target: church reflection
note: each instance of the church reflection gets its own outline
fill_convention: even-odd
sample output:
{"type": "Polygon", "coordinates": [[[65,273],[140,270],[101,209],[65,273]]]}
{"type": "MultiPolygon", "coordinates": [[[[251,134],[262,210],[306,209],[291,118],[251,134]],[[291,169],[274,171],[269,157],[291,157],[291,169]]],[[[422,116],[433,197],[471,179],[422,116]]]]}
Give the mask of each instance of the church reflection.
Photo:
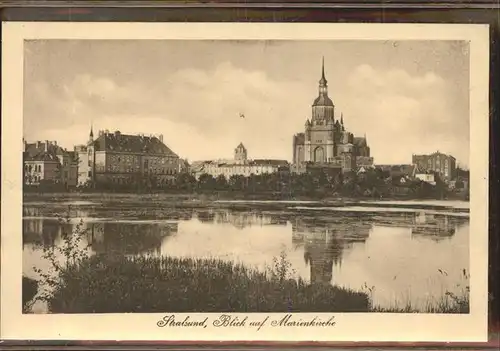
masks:
{"type": "Polygon", "coordinates": [[[328,284],[332,283],[333,277],[333,266],[341,267],[344,251],[348,249],[356,242],[364,242],[369,236],[372,225],[367,222],[348,222],[332,221],[301,217],[297,217],[292,222],[292,242],[296,248],[303,247],[305,264],[309,266],[311,283],[321,283],[328,284]]]}

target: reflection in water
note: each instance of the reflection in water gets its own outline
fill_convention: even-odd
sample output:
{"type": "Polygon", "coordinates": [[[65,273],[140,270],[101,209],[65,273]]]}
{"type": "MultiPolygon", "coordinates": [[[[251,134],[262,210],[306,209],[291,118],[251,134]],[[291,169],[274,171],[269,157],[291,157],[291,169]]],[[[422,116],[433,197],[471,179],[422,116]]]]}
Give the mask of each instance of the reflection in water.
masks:
{"type": "Polygon", "coordinates": [[[154,253],[159,254],[161,246],[164,238],[177,232],[178,223],[164,223],[160,224],[154,223],[141,224],[127,223],[115,223],[109,222],[107,223],[93,223],[88,225],[91,245],[92,250],[97,253],[109,253],[129,255],[148,254],[154,253]]]}
{"type": "MultiPolygon", "coordinates": [[[[155,253],[159,253],[164,238],[177,232],[178,228],[178,222],[158,222],[151,221],[144,223],[137,223],[137,221],[132,221],[100,222],[92,220],[82,221],[81,230],[94,253],[108,253],[130,255],[134,255],[155,253]]],[[[47,247],[57,245],[66,233],[74,233],[79,222],[78,218],[74,219],[40,218],[25,218],[23,221],[23,244],[30,244],[34,246],[41,245],[47,247]]],[[[80,218],[88,218],[88,214],[83,211],[79,211],[80,218]]],[[[29,211],[32,216],[37,211],[29,211]]]]}
{"type": "Polygon", "coordinates": [[[292,241],[295,247],[303,246],[305,263],[310,266],[310,281],[316,283],[332,283],[333,265],[338,266],[342,266],[342,257],[344,249],[348,249],[353,242],[364,241],[368,237],[371,224],[365,223],[346,223],[330,222],[319,219],[297,217],[292,224],[292,241]]]}
{"type": "MultiPolygon", "coordinates": [[[[458,270],[468,267],[468,218],[464,217],[420,212],[413,213],[335,212],[331,213],[239,211],[219,209],[177,209],[143,208],[139,211],[132,206],[125,206],[121,209],[117,206],[97,206],[71,208],[69,222],[59,222],[56,217],[65,213],[65,207],[35,206],[24,206],[23,235],[25,262],[39,259],[36,253],[40,246],[48,247],[60,244],[62,232],[71,233],[81,218],[88,242],[93,253],[115,253],[127,255],[158,255],[210,257],[236,260],[247,265],[261,268],[279,254],[279,250],[284,247],[295,271],[303,278],[313,283],[334,284],[358,289],[366,282],[378,287],[374,297],[376,303],[384,304],[395,300],[391,297],[413,289],[413,294],[421,297],[433,289],[434,283],[424,286],[437,269],[458,270]]],[[[24,265],[25,273],[33,267],[24,265]]],[[[442,295],[442,291],[434,291],[435,295],[442,295]]]]}

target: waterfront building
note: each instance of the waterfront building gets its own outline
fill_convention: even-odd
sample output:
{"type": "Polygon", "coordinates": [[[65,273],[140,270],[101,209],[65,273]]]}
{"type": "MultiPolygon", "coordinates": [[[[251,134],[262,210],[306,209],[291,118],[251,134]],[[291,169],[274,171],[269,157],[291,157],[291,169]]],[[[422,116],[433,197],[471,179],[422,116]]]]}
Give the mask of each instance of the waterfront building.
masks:
{"type": "Polygon", "coordinates": [[[29,143],[23,140],[23,150],[24,184],[29,185],[38,185],[45,183],[62,184],[69,187],[77,185],[77,162],[76,155],[73,151],[68,151],[59,146],[56,141],[37,141],[33,143],[29,143]]]}
{"type": "Polygon", "coordinates": [[[295,171],[305,168],[299,165],[306,163],[311,163],[324,165],[329,168],[334,167],[338,168],[345,172],[354,171],[361,165],[366,167],[373,165],[373,159],[370,155],[370,148],[368,145],[366,136],[362,137],[356,137],[351,133],[347,131],[344,122],[342,113],[339,119],[336,115],[334,103],[328,95],[328,85],[325,76],[324,63],[323,61],[321,78],[319,82],[319,94],[312,104],[312,114],[311,119],[307,119],[304,126],[305,132],[294,135],[293,140],[293,162],[295,171]]]}
{"type": "Polygon", "coordinates": [[[126,185],[153,182],[158,185],[169,184],[173,183],[179,171],[179,156],[163,143],[163,136],[145,135],[131,135],[123,134],[119,131],[111,132],[107,131],[100,131],[96,139],[91,128],[88,144],[75,146],[75,151],[78,155],[78,184],[83,185],[89,182],[96,184],[117,184],[126,185]]]}
{"type": "Polygon", "coordinates": [[[203,174],[208,174],[216,178],[221,175],[225,176],[227,180],[234,175],[239,175],[247,177],[251,175],[269,174],[289,168],[289,164],[286,160],[268,159],[247,159],[247,150],[241,142],[234,150],[234,158],[232,159],[211,160],[194,162],[191,166],[191,173],[198,179],[203,174]]]}
{"type": "Polygon", "coordinates": [[[437,151],[433,153],[425,155],[412,155],[412,162],[417,165],[422,170],[428,171],[432,171],[438,173],[443,180],[448,182],[456,178],[456,160],[453,156],[449,155],[437,151]]]}

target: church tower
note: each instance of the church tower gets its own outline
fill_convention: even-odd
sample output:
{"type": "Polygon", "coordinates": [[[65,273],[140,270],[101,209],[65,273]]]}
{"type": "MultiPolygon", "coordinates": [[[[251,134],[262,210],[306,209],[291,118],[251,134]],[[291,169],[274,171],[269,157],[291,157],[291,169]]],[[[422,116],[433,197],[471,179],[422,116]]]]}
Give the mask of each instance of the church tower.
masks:
{"type": "Polygon", "coordinates": [[[324,61],[323,57],[322,66],[321,78],[319,82],[319,93],[318,97],[314,101],[312,107],[312,123],[322,125],[326,124],[330,120],[334,121],[334,105],[332,101],[328,95],[328,83],[325,76],[324,61]]]}
{"type": "Polygon", "coordinates": [[[234,158],[237,164],[242,164],[246,163],[247,159],[247,151],[243,144],[241,142],[235,149],[234,154],[234,158]]]}
{"type": "Polygon", "coordinates": [[[319,89],[318,96],[314,101],[312,105],[312,116],[311,120],[306,121],[305,130],[305,161],[317,163],[324,163],[333,162],[335,155],[335,130],[334,105],[328,94],[328,83],[325,76],[324,59],[322,60],[321,77],[319,81],[319,89]]]}

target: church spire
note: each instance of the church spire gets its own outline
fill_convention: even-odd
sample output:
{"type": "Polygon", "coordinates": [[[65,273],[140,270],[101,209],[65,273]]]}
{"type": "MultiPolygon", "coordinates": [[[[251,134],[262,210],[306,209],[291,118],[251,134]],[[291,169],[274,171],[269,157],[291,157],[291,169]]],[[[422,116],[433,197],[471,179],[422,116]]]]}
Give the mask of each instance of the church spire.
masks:
{"type": "MultiPolygon", "coordinates": [[[[320,86],[320,88],[324,88],[326,89],[327,85],[327,81],[325,77],[324,62],[324,55],[322,58],[322,65],[321,78],[319,82],[320,86]]],[[[326,92],[326,90],[324,91],[326,92]]]]}
{"type": "Polygon", "coordinates": [[[324,55],[322,58],[322,79],[325,80],[327,79],[325,79],[324,64],[324,55]]]}
{"type": "Polygon", "coordinates": [[[89,138],[87,144],[87,145],[91,145],[94,141],[93,130],[93,125],[91,121],[90,133],[89,134],[89,138]]]}

